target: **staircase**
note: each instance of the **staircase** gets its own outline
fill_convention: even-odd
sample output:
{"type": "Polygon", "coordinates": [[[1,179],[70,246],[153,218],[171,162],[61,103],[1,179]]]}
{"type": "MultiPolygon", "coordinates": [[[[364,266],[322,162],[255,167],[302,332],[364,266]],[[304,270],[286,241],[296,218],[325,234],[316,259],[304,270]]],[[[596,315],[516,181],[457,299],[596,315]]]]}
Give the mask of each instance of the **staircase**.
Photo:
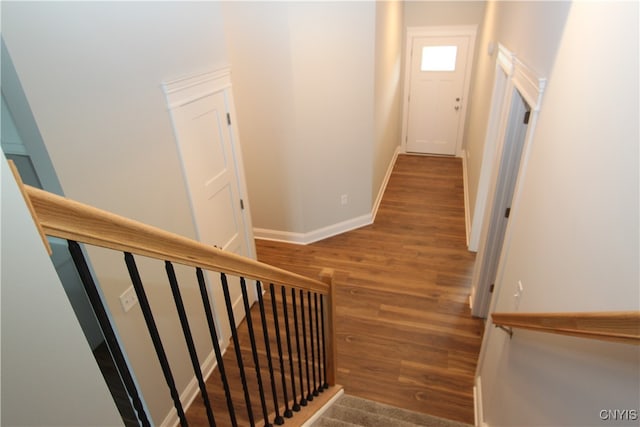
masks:
{"type": "Polygon", "coordinates": [[[395,407],[348,395],[343,395],[331,406],[310,426],[315,427],[353,427],[357,426],[368,427],[415,427],[419,426],[434,427],[469,427],[469,425],[428,415],[410,411],[395,407]]]}
{"type": "MultiPolygon", "coordinates": [[[[163,419],[162,425],[212,426],[228,422],[230,426],[283,424],[302,425],[327,400],[342,388],[335,384],[336,368],[334,315],[335,305],[332,270],[324,269],[316,280],[281,269],[74,201],[23,184],[16,170],[16,180],[30,208],[46,248],[50,249],[46,236],[67,240],[69,252],[95,314],[125,391],[126,401],[130,403],[133,423],[146,427],[155,425],[144,404],[144,391],[134,380],[135,373],[126,361],[127,348],[117,338],[118,326],[101,296],[102,287],[113,285],[113,280],[95,281],[81,245],[98,248],[122,260],[121,272],[127,272],[139,304],[142,317],[149,333],[148,342],[154,350],[166,384],[166,390],[160,381],[157,385],[171,397],[174,406],[163,419]],[[175,304],[171,332],[161,331],[155,318],[166,320],[166,312],[151,303],[147,295],[158,291],[167,308],[175,304]],[[176,359],[185,362],[184,353],[188,354],[194,376],[180,372],[183,385],[177,380],[176,359]],[[211,292],[216,292],[225,305],[213,316],[211,292]],[[218,330],[230,330],[230,343],[223,349],[218,330]],[[183,338],[186,350],[179,359],[174,353],[183,338]],[[181,296],[194,295],[193,300],[181,296]],[[197,327],[202,333],[193,334],[197,327]]],[[[152,359],[154,354],[149,350],[145,356],[152,359]]]]}

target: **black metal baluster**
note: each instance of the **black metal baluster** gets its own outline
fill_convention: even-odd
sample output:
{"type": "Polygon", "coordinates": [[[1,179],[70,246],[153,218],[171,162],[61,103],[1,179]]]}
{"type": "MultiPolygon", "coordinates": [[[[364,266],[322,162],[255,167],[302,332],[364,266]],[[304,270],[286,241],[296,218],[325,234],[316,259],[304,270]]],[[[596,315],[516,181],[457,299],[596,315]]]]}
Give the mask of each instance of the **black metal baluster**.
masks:
{"type": "Polygon", "coordinates": [[[121,377],[127,392],[132,401],[133,408],[135,409],[137,418],[144,427],[150,426],[149,420],[143,406],[139,393],[125,359],[123,351],[118,342],[115,332],[109,318],[107,310],[103,304],[95,283],[81,249],[78,243],[68,239],[68,247],[73,260],[82,282],[86,293],[90,302],[106,341],[107,345],[114,360],[117,370],[121,377]]]}
{"type": "Polygon", "coordinates": [[[231,396],[229,385],[226,374],[218,336],[209,300],[208,292],[206,288],[206,283],[204,277],[203,271],[198,267],[196,271],[197,278],[210,333],[211,338],[217,363],[217,367],[220,374],[226,398],[229,415],[231,420],[232,426],[237,426],[237,422],[234,409],[233,402],[231,396]]]}
{"type": "Polygon", "coordinates": [[[300,300],[301,310],[300,308],[301,315],[301,319],[303,339],[304,349],[304,353],[306,372],[307,386],[308,392],[306,398],[308,402],[313,401],[313,395],[311,390],[311,386],[309,368],[308,350],[306,331],[305,315],[304,304],[304,297],[303,290],[300,290],[300,300]]]}
{"type": "Polygon", "coordinates": [[[295,385],[295,374],[294,369],[292,349],[290,331],[288,311],[286,295],[286,289],[283,285],[281,288],[283,309],[285,328],[286,337],[289,360],[290,373],[292,390],[293,402],[292,409],[297,412],[300,411],[300,406],[297,400],[296,390],[295,385]]]}
{"type": "Polygon", "coordinates": [[[273,397],[275,412],[274,424],[279,425],[284,424],[284,420],[280,413],[279,405],[278,404],[277,391],[271,356],[270,341],[264,306],[264,303],[262,293],[262,287],[260,281],[256,281],[256,286],[263,332],[263,336],[265,343],[265,349],[267,358],[268,368],[270,376],[271,388],[273,397]]]}
{"type": "Polygon", "coordinates": [[[291,288],[293,310],[295,333],[295,338],[297,351],[298,361],[298,366],[300,385],[301,393],[300,391],[301,396],[299,404],[302,406],[307,406],[307,401],[304,393],[303,376],[302,362],[299,336],[299,332],[297,311],[296,296],[295,289],[291,288]]]}
{"type": "Polygon", "coordinates": [[[321,317],[322,339],[323,346],[322,349],[323,361],[324,379],[323,388],[328,390],[329,386],[327,379],[327,370],[326,347],[325,328],[324,305],[324,295],[320,295],[320,309],[321,317]]]}
{"type": "Polygon", "coordinates": [[[227,279],[225,274],[221,272],[221,279],[227,313],[230,324],[231,330],[236,356],[238,366],[244,393],[244,397],[248,416],[251,427],[255,426],[255,422],[248,389],[244,367],[239,340],[237,332],[229,290],[227,279]]]}
{"type": "Polygon", "coordinates": [[[314,292],[314,301],[315,321],[316,341],[317,361],[318,379],[318,383],[314,394],[318,393],[323,391],[322,383],[321,366],[322,365],[321,358],[320,333],[319,325],[318,302],[318,294],[314,292]]]}
{"type": "Polygon", "coordinates": [[[240,277],[243,301],[245,310],[245,319],[247,323],[253,358],[260,397],[264,420],[265,422],[265,427],[270,427],[271,425],[269,422],[262,380],[260,370],[259,360],[257,352],[255,337],[248,298],[245,279],[240,277]]]}
{"type": "Polygon", "coordinates": [[[165,267],[169,281],[177,311],[192,365],[198,383],[210,426],[215,427],[216,423],[201,369],[195,345],[179,288],[175,271],[171,262],[165,260],[165,267]]]}
{"type": "Polygon", "coordinates": [[[316,381],[315,357],[314,346],[313,320],[312,312],[311,293],[309,290],[307,293],[309,324],[310,351],[312,360],[311,367],[311,371],[313,383],[312,387],[311,392],[314,396],[318,396],[316,381]]]}
{"type": "Polygon", "coordinates": [[[291,418],[293,414],[289,406],[289,401],[286,382],[284,362],[281,341],[280,326],[278,316],[277,304],[275,290],[272,282],[270,285],[270,292],[272,309],[274,320],[275,331],[278,354],[281,376],[281,380],[285,405],[284,417],[291,418]]]}
{"type": "Polygon", "coordinates": [[[129,252],[125,252],[125,262],[145,320],[148,329],[166,381],[182,426],[188,426],[186,418],[169,364],[151,310],[133,255],[129,252]]]}

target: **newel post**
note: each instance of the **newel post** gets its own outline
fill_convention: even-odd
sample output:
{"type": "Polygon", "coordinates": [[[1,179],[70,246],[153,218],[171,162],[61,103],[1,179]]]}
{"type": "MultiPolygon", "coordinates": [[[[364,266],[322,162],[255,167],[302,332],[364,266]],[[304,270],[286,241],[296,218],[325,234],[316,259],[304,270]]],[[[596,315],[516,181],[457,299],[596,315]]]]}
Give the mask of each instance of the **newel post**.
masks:
{"type": "Polygon", "coordinates": [[[336,384],[337,368],[337,351],[335,325],[335,311],[336,313],[335,299],[334,270],[326,268],[321,271],[319,276],[320,280],[329,286],[329,293],[325,296],[327,304],[324,304],[324,327],[327,334],[325,343],[326,353],[326,376],[328,385],[332,386],[336,384]]]}

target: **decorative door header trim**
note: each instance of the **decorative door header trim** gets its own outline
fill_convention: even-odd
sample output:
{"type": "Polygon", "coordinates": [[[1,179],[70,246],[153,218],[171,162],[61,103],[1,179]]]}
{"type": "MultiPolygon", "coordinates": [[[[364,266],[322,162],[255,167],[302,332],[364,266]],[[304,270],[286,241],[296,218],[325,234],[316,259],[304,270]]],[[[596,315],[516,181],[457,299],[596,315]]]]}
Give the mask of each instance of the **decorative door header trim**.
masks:
{"type": "Polygon", "coordinates": [[[170,109],[186,105],[204,97],[231,87],[231,75],[230,68],[225,68],[188,75],[175,79],[167,81],[162,84],[167,99],[167,103],[170,109]]]}

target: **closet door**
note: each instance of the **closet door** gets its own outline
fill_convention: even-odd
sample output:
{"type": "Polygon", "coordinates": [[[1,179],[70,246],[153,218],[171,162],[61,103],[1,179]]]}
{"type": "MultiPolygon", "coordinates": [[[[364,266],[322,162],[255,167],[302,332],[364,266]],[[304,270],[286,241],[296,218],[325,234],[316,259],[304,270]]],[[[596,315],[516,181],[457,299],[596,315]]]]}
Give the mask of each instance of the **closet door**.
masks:
{"type": "MultiPolygon", "coordinates": [[[[230,85],[227,74],[203,80],[203,74],[195,77],[196,81],[190,84],[187,78],[165,85],[183,169],[199,241],[242,256],[253,257],[253,241],[249,216],[242,196],[244,188],[239,147],[233,137],[234,133],[231,123],[230,85]]],[[[218,321],[220,337],[226,343],[230,335],[223,294],[218,273],[208,273],[213,306],[218,321]]],[[[230,293],[237,325],[245,317],[238,278],[229,277],[230,293]]]]}

